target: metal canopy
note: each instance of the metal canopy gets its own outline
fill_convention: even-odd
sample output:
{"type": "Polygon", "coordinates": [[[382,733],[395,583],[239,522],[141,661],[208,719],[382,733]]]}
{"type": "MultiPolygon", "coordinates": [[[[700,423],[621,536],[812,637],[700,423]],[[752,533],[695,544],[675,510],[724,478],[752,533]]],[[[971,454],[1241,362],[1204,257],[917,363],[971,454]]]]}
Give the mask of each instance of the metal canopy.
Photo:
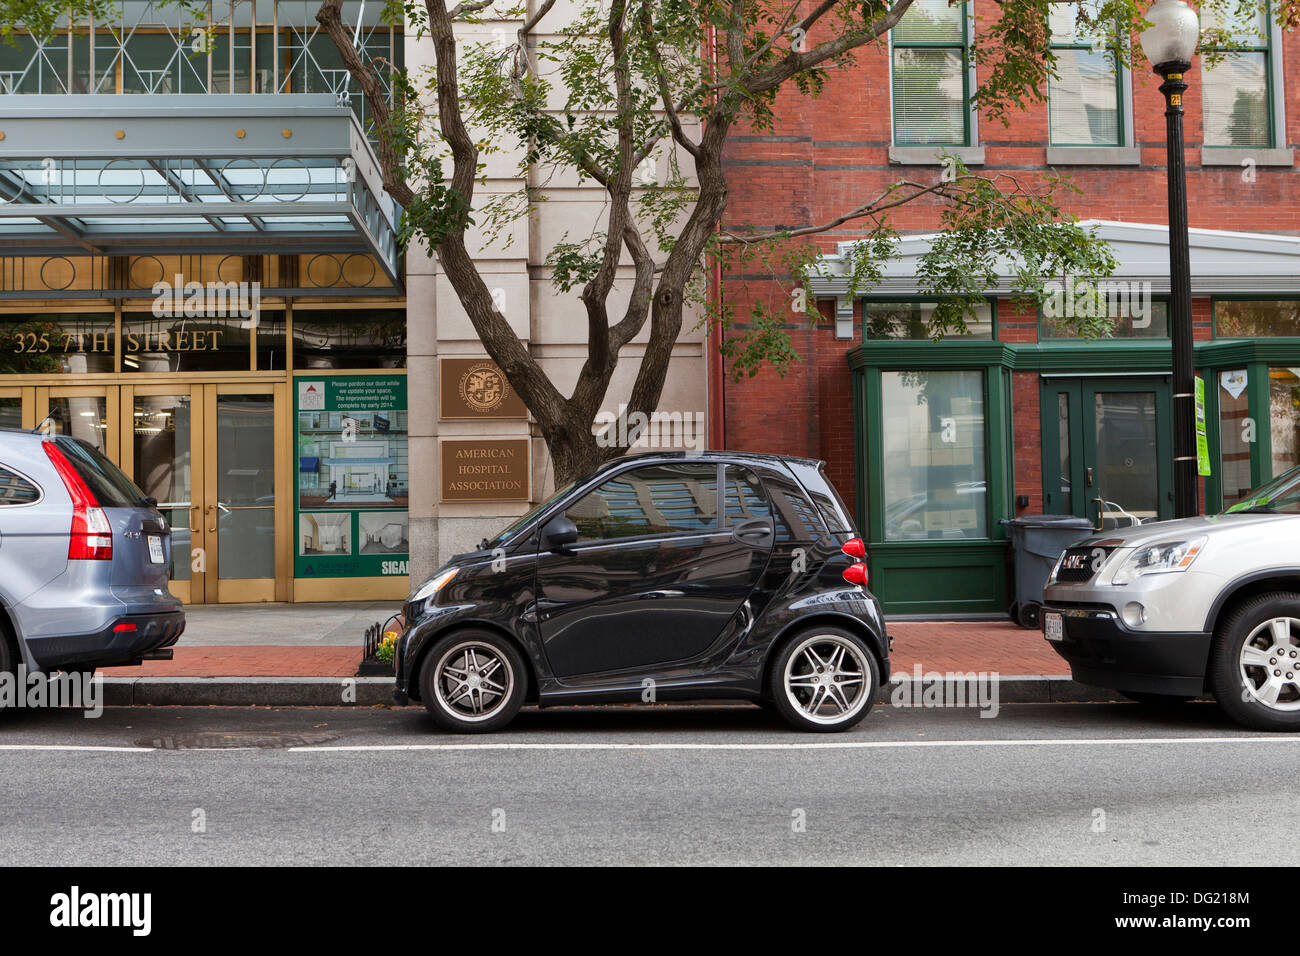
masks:
{"type": "Polygon", "coordinates": [[[207,252],[233,254],[369,253],[379,260],[394,285],[401,285],[396,235],[397,206],[383,190],[378,163],[351,109],[326,94],[0,95],[0,255],[124,255],[207,252]]]}

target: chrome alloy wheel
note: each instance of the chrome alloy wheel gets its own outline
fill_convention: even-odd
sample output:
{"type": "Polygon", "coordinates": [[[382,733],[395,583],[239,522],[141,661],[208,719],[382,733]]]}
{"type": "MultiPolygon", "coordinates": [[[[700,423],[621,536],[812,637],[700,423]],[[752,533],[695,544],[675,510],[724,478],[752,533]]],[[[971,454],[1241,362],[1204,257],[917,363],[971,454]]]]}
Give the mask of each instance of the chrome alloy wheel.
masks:
{"type": "Polygon", "coordinates": [[[867,703],[874,692],[872,672],[863,650],[854,642],[836,634],[811,635],[801,641],[787,659],[784,674],[784,688],[789,702],[808,720],[821,724],[837,724],[857,714],[867,703]]]}
{"type": "Polygon", "coordinates": [[[1279,617],[1264,622],[1254,629],[1242,645],[1239,660],[1241,676],[1246,694],[1268,708],[1278,711],[1300,711],[1300,620],[1288,617],[1279,617]]]}
{"type": "Polygon", "coordinates": [[[471,722],[486,721],[498,713],[510,698],[516,678],[509,661],[490,645],[475,641],[466,641],[453,646],[444,653],[436,665],[434,684],[438,705],[457,720],[471,722]]]}

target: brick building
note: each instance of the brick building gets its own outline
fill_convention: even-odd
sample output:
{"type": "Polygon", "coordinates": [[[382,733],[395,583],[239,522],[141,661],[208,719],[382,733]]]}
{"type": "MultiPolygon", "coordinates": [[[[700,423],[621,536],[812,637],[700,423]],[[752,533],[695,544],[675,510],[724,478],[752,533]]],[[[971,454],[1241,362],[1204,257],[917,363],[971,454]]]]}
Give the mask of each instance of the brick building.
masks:
{"type": "MultiPolygon", "coordinates": [[[[854,68],[833,72],[818,100],[784,92],[774,128],[734,135],[728,153],[731,222],[767,228],[816,224],[854,208],[902,177],[931,183],[942,173],[938,154],[948,151],[985,175],[1007,170],[1030,183],[1053,171],[1070,176],[1079,191],[1063,200],[1071,214],[1095,222],[1119,261],[1115,288],[1134,292],[1131,303],[1113,297],[1114,336],[1088,342],[1061,336],[1045,310],[1013,302],[1008,281],[988,290],[988,305],[967,336],[932,343],[924,330],[928,305],[915,278],[915,261],[940,223],[938,205],[922,200],[897,210],[890,221],[905,236],[880,285],[854,296],[842,275],[845,252],[866,230],[853,221],[818,237],[828,277],[812,282],[823,323],[791,327],[804,361],[781,378],[770,371],[725,388],[725,440],[727,447],[823,457],[868,541],[873,587],[892,613],[1000,612],[1009,604],[1008,546],[1000,519],[1031,513],[1072,513],[1109,526],[1172,515],[1171,356],[1167,314],[1168,268],[1164,106],[1157,76],[1119,70],[1074,32],[1072,3],[1052,22],[1061,78],[1051,82],[1046,102],[1012,115],[1009,128],[971,111],[966,96],[979,79],[967,51],[984,0],[951,7],[943,0],[918,0],[887,42],[862,52],[854,68]]],[[[1196,362],[1205,386],[1212,474],[1201,482],[1205,507],[1213,512],[1239,499],[1246,489],[1300,462],[1300,187],[1292,146],[1300,136],[1300,94],[1284,80],[1300,71],[1300,40],[1260,18],[1250,51],[1209,70],[1195,59],[1184,99],[1196,362]]],[[[722,276],[722,294],[741,316],[756,299],[789,310],[792,278],[732,271],[722,276]]]]}

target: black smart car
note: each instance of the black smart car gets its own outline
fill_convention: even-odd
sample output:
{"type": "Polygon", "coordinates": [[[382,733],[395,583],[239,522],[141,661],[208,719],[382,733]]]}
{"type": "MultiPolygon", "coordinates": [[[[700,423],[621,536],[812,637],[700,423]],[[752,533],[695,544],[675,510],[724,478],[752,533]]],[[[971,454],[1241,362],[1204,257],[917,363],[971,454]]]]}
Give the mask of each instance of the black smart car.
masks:
{"type": "Polygon", "coordinates": [[[440,727],[464,733],[497,730],[512,720],[524,702],[560,704],[739,698],[771,705],[800,730],[837,732],[863,719],[889,672],[889,644],[879,604],[868,590],[864,549],[845,508],[817,461],[722,452],[697,454],[655,453],[616,459],[560,491],[472,553],[459,555],[413,592],[404,609],[407,627],[395,650],[397,701],[420,700],[440,727]]]}

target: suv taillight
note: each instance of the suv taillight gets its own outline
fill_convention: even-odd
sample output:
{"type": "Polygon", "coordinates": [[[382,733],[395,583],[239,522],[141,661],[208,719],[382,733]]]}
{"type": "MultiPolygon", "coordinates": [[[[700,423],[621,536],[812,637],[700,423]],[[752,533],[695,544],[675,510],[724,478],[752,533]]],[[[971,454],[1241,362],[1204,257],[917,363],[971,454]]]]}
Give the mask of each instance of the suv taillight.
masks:
{"type": "Polygon", "coordinates": [[[68,553],[69,560],[112,560],[112,531],[107,515],[86,483],[54,442],[48,441],[43,444],[46,453],[63,482],[73,503],[73,512],[68,553]]]}
{"type": "Polygon", "coordinates": [[[866,556],[865,543],[859,538],[854,537],[844,543],[841,550],[845,554],[859,561],[864,560],[866,556]]]}

